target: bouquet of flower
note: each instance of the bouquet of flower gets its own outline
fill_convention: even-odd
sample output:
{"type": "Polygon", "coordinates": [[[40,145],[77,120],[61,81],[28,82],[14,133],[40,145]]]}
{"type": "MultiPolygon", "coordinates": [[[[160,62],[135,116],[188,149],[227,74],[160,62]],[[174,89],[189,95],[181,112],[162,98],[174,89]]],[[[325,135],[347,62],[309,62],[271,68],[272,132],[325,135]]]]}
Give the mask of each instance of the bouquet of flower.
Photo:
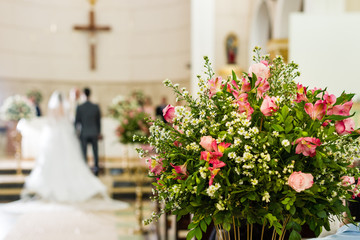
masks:
{"type": "MultiPolygon", "coordinates": [[[[218,226],[217,230],[227,230],[234,229],[245,223],[248,227],[257,224],[272,227],[274,231],[273,239],[277,236],[283,240],[286,229],[290,231],[290,239],[300,239],[300,232],[305,222],[318,236],[323,226],[329,230],[329,222],[335,216],[341,219],[344,211],[348,211],[342,201],[360,193],[354,185],[354,178],[359,176],[358,169],[349,167],[359,156],[359,131],[354,129],[354,123],[350,115],[353,94],[344,93],[338,97],[329,93],[324,89],[310,89],[294,81],[299,74],[296,63],[285,64],[280,56],[270,61],[269,56],[260,56],[259,48],[255,48],[255,62],[241,78],[234,74],[227,79],[215,77],[209,60],[205,58],[207,79],[199,78],[199,88],[198,97],[194,98],[184,89],[168,80],[163,81],[166,86],[172,88],[177,95],[177,100],[186,100],[186,106],[167,106],[164,110],[165,123],[157,120],[150,128],[150,137],[136,137],[154,147],[157,153],[148,159],[150,177],[156,178],[155,187],[155,200],[164,202],[165,208],[159,213],[154,213],[149,222],[164,212],[170,212],[179,216],[193,213],[193,219],[189,227],[188,240],[195,236],[199,239],[212,221],[218,226]]],[[[147,151],[138,149],[140,156],[147,156],[147,151]]]]}
{"type": "Polygon", "coordinates": [[[15,95],[7,98],[4,102],[0,110],[2,119],[6,120],[7,121],[18,121],[23,118],[25,119],[29,119],[35,117],[35,110],[33,105],[26,97],[19,95],[15,95]]]}
{"type": "Polygon", "coordinates": [[[118,96],[113,99],[113,103],[109,108],[110,117],[111,116],[120,122],[120,125],[116,128],[116,133],[119,138],[120,142],[125,144],[132,143],[136,143],[137,141],[133,139],[133,135],[145,136],[149,136],[149,124],[146,120],[149,116],[142,109],[140,98],[137,97],[142,95],[137,93],[132,95],[133,96],[125,98],[122,96],[118,96]]]}
{"type": "Polygon", "coordinates": [[[40,91],[36,90],[30,90],[32,91],[28,91],[27,94],[26,94],[29,99],[33,99],[33,100],[35,104],[39,104],[42,101],[43,97],[40,91]]]}

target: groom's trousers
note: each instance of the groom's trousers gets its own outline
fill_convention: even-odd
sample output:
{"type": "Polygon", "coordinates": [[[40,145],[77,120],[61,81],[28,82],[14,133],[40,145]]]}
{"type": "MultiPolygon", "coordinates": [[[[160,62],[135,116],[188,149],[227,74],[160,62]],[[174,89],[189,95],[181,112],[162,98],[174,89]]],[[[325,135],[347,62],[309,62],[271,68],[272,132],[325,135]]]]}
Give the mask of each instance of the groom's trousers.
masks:
{"type": "Polygon", "coordinates": [[[87,163],[87,148],[88,144],[92,144],[94,163],[94,174],[97,176],[99,172],[99,163],[98,158],[99,160],[98,151],[98,137],[89,137],[82,136],[80,139],[84,158],[86,163],[87,163]]]}

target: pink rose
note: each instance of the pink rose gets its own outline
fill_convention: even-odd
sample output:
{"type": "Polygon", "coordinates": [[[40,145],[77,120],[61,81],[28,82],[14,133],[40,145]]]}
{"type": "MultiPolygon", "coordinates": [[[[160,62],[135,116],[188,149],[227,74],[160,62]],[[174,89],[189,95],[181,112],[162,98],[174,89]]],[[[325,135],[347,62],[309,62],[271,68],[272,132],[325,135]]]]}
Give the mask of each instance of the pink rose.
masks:
{"type": "Polygon", "coordinates": [[[174,122],[173,121],[174,116],[175,118],[175,110],[174,106],[173,106],[169,104],[169,105],[166,106],[163,110],[163,115],[166,121],[170,123],[174,122]]]}
{"type": "Polygon", "coordinates": [[[300,192],[306,189],[308,189],[312,187],[313,183],[313,176],[309,173],[303,173],[300,171],[298,172],[293,172],[289,177],[288,181],[288,185],[292,188],[297,192],[300,192]]]}
{"type": "Polygon", "coordinates": [[[257,76],[258,80],[260,78],[264,80],[267,80],[270,76],[270,70],[269,66],[268,66],[266,61],[262,61],[262,62],[251,65],[248,71],[249,76],[252,77],[252,73],[253,73],[257,76]]]}
{"type": "Polygon", "coordinates": [[[351,185],[355,183],[355,181],[354,177],[344,176],[342,177],[341,178],[341,185],[346,187],[351,185]]]}
{"type": "Polygon", "coordinates": [[[353,120],[354,119],[348,118],[340,121],[336,121],[335,123],[335,127],[336,131],[339,135],[343,135],[348,134],[354,131],[355,125],[355,124],[353,120]]]}
{"type": "Polygon", "coordinates": [[[265,97],[260,108],[261,112],[266,116],[270,116],[279,109],[275,102],[275,97],[271,97],[271,99],[269,96],[265,96],[265,97]]]}
{"type": "Polygon", "coordinates": [[[201,138],[200,144],[205,150],[209,151],[213,151],[212,143],[217,140],[215,140],[215,139],[210,136],[204,136],[202,137],[201,138]]]}

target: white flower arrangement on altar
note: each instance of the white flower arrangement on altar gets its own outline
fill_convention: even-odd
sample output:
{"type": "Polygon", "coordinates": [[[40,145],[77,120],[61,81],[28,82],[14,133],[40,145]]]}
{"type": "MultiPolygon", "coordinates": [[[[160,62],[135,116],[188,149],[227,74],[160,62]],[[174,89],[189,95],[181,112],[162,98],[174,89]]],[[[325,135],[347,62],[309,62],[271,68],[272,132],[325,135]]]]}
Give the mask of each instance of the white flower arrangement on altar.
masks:
{"type": "Polygon", "coordinates": [[[36,116],[35,109],[33,105],[26,97],[19,95],[14,95],[5,99],[5,100],[0,110],[1,116],[2,119],[8,121],[18,121],[21,119],[30,119],[36,116]]]}
{"type": "MultiPolygon", "coordinates": [[[[213,221],[220,233],[234,228],[233,239],[237,239],[237,227],[258,224],[274,228],[273,239],[284,239],[286,230],[290,232],[289,239],[301,239],[300,232],[305,222],[318,236],[323,226],[329,230],[329,223],[333,216],[343,219],[343,212],[348,210],[342,201],[360,193],[354,185],[354,179],[359,177],[359,169],[349,167],[359,156],[359,130],[354,130],[354,123],[350,115],[353,94],[343,94],[338,97],[320,89],[309,89],[293,80],[299,75],[296,63],[285,64],[280,56],[270,61],[269,56],[260,56],[259,49],[255,47],[255,62],[241,78],[234,74],[227,79],[215,77],[209,60],[205,57],[208,79],[199,78],[199,92],[197,98],[193,98],[186,90],[168,80],[163,81],[166,86],[172,88],[177,95],[177,100],[185,100],[186,106],[168,106],[163,111],[166,123],[156,120],[150,128],[150,137],[136,137],[155,148],[156,154],[148,158],[149,176],[155,179],[155,200],[164,202],[164,209],[159,213],[153,214],[154,219],[166,211],[179,216],[191,213],[193,217],[188,238],[201,238],[208,225],[213,221]]],[[[138,149],[141,157],[147,156],[147,151],[138,149]]]]}

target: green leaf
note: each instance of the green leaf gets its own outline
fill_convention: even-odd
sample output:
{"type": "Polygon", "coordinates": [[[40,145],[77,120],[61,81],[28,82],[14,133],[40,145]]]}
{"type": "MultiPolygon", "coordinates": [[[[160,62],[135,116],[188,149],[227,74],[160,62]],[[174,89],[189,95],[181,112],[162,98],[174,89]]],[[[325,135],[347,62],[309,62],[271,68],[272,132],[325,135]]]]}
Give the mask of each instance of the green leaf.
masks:
{"type": "Polygon", "coordinates": [[[298,231],[293,230],[290,235],[289,238],[289,240],[301,240],[301,236],[298,231]]]}
{"type": "Polygon", "coordinates": [[[286,229],[290,230],[291,229],[298,231],[296,232],[301,232],[301,225],[294,221],[291,221],[287,224],[286,229]]]}
{"type": "Polygon", "coordinates": [[[329,119],[331,120],[338,121],[352,117],[356,114],[354,112],[352,115],[348,116],[334,115],[328,116],[324,119],[329,119]]]}
{"type": "Polygon", "coordinates": [[[193,239],[194,235],[195,237],[195,229],[191,229],[193,230],[189,231],[186,237],[186,240],[190,240],[193,239]]]}
{"type": "Polygon", "coordinates": [[[292,205],[289,211],[291,215],[294,215],[296,211],[296,208],[293,206],[292,205]]]}
{"type": "Polygon", "coordinates": [[[188,225],[188,229],[192,229],[198,226],[198,223],[192,222],[188,225]]]}
{"type": "Polygon", "coordinates": [[[206,217],[205,220],[207,225],[211,225],[210,224],[212,220],[212,218],[210,217],[206,217]]]}
{"type": "Polygon", "coordinates": [[[195,229],[195,235],[198,240],[201,240],[202,236],[202,232],[200,228],[198,227],[196,228],[195,229]]]}
{"type": "Polygon", "coordinates": [[[232,69],[232,76],[233,80],[237,80],[237,78],[236,74],[232,69]]]}
{"type": "Polygon", "coordinates": [[[322,211],[317,212],[317,216],[321,218],[326,218],[327,216],[326,212],[324,210],[320,210],[322,211]]]}
{"type": "Polygon", "coordinates": [[[200,223],[201,230],[204,232],[206,232],[207,228],[207,224],[206,224],[205,220],[202,220],[200,223]]]}
{"type": "Polygon", "coordinates": [[[303,113],[300,111],[296,111],[296,116],[299,121],[302,121],[303,119],[303,113]]]}
{"type": "Polygon", "coordinates": [[[285,104],[284,107],[283,107],[281,112],[284,119],[286,118],[289,112],[289,109],[285,104]]]}
{"type": "Polygon", "coordinates": [[[280,132],[284,131],[284,128],[282,126],[274,124],[273,126],[272,124],[272,127],[275,131],[280,132]]]}
{"type": "Polygon", "coordinates": [[[230,231],[231,227],[232,226],[228,223],[224,223],[223,226],[226,231],[230,231]]]}
{"type": "Polygon", "coordinates": [[[253,89],[257,80],[257,76],[253,73],[252,74],[252,78],[250,80],[251,85],[251,89],[253,89]]]}

